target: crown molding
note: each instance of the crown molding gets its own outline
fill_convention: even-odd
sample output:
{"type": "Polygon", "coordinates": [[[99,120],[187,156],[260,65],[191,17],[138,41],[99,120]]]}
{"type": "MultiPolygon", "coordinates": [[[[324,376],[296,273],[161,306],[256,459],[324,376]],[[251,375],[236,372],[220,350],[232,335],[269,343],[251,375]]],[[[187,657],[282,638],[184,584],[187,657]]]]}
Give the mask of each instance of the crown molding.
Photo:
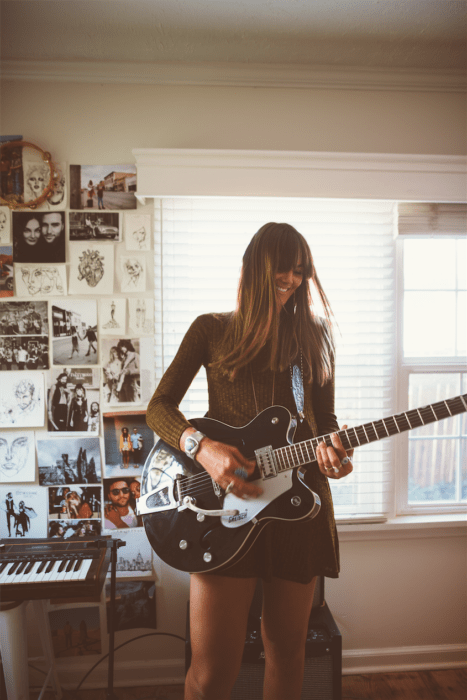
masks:
{"type": "Polygon", "coordinates": [[[51,82],[124,83],[188,86],[266,87],[275,88],[377,90],[382,91],[467,92],[467,73],[462,70],[383,68],[348,66],[310,66],[289,64],[160,62],[61,61],[3,60],[0,65],[2,77],[6,80],[42,81],[51,82]]]}

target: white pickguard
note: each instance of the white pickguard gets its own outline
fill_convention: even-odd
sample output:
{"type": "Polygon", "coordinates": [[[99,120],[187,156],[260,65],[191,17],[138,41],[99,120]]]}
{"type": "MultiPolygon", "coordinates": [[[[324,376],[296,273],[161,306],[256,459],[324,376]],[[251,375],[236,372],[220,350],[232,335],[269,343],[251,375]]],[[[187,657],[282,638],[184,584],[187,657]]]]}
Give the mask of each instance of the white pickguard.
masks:
{"type": "Polygon", "coordinates": [[[225,516],[221,517],[221,521],[224,526],[228,528],[236,528],[240,527],[254,518],[267,506],[274,500],[292,487],[292,471],[288,471],[264,480],[260,479],[250,483],[259,485],[263,489],[263,493],[259,497],[249,500],[245,500],[236,496],[231,493],[226,495],[224,499],[223,508],[230,510],[234,509],[239,511],[238,516],[225,516]]]}

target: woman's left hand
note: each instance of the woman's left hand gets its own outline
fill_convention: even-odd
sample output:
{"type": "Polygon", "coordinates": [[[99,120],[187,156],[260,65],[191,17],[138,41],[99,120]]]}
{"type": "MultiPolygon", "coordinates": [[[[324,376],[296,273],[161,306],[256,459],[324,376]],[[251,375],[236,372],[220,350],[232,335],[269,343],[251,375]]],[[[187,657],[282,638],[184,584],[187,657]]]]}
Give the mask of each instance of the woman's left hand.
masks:
{"type": "MultiPolygon", "coordinates": [[[[353,471],[353,466],[351,458],[355,449],[345,450],[340,439],[336,433],[331,434],[332,447],[328,447],[324,441],[320,442],[316,450],[316,455],[320,471],[329,478],[338,479],[345,477],[353,471]]],[[[342,429],[346,429],[348,425],[344,425],[342,429]]]]}

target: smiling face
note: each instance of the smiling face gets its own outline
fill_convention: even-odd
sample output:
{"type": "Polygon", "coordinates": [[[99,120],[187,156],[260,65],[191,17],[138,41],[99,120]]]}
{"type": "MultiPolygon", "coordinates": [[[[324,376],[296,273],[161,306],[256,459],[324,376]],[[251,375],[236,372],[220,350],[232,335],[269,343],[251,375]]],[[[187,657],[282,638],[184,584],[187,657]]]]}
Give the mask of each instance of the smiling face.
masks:
{"type": "Polygon", "coordinates": [[[296,267],[286,272],[278,272],[275,276],[275,283],[277,296],[283,307],[294,293],[296,289],[300,286],[303,280],[303,266],[299,263],[296,267]]]}
{"type": "Polygon", "coordinates": [[[123,508],[127,506],[130,498],[131,493],[127,483],[124,481],[118,480],[110,484],[109,497],[110,502],[118,507],[123,508]]]}
{"type": "Polygon", "coordinates": [[[136,481],[133,481],[130,485],[131,494],[135,500],[140,498],[140,483],[136,481]]]}
{"type": "Polygon", "coordinates": [[[63,223],[62,218],[60,213],[56,212],[52,213],[48,213],[43,215],[42,222],[42,234],[46,243],[50,244],[54,242],[58,236],[62,233],[63,229],[63,223]]]}
{"type": "Polygon", "coordinates": [[[27,222],[23,230],[23,238],[25,243],[29,246],[33,246],[37,244],[40,238],[41,232],[41,227],[38,218],[30,218],[27,222]]]}

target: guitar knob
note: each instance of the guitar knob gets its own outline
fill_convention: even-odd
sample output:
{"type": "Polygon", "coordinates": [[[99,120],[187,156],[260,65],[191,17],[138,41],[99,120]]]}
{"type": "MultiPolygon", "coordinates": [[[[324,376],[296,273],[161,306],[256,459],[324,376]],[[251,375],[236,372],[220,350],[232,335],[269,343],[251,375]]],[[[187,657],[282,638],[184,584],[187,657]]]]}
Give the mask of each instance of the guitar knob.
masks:
{"type": "Polygon", "coordinates": [[[271,421],[272,424],[277,425],[275,424],[279,423],[279,419],[277,417],[273,417],[271,421]]]}
{"type": "Polygon", "coordinates": [[[301,502],[301,498],[297,496],[294,496],[291,500],[291,504],[296,507],[300,506],[301,502]]]}
{"type": "Polygon", "coordinates": [[[197,513],[197,515],[196,517],[198,522],[204,522],[205,518],[205,515],[202,513],[197,513]]]}
{"type": "Polygon", "coordinates": [[[187,541],[182,539],[179,543],[179,547],[181,550],[185,550],[188,549],[188,545],[189,546],[187,541]]]}
{"type": "Polygon", "coordinates": [[[203,559],[206,563],[210,563],[212,560],[212,554],[209,552],[205,552],[203,555],[203,559]]]}

